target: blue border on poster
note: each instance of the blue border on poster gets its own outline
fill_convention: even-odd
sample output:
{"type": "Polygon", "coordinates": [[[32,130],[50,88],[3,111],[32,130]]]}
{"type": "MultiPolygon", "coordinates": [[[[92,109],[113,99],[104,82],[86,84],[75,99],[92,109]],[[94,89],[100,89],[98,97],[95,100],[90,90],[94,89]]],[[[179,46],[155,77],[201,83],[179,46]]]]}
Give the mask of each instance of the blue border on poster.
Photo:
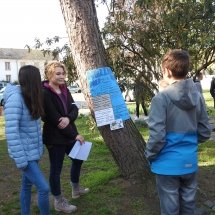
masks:
{"type": "Polygon", "coordinates": [[[90,70],[86,72],[88,83],[90,87],[91,96],[94,97],[106,94],[109,94],[110,96],[111,101],[115,120],[120,119],[126,120],[130,118],[130,116],[125,102],[122,95],[121,91],[115,78],[114,75],[111,70],[110,67],[103,67],[105,68],[100,68],[92,70],[90,70]]]}

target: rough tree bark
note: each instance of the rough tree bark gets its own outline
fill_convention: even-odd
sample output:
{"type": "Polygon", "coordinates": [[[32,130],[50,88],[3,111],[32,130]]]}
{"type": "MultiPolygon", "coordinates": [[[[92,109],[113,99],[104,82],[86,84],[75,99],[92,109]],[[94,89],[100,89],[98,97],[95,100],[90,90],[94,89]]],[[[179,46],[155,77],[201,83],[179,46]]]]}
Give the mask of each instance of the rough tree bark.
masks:
{"type": "MultiPolygon", "coordinates": [[[[79,78],[84,96],[93,117],[94,113],[86,76],[86,71],[108,66],[105,50],[100,33],[94,0],[59,0],[64,18],[68,35],[74,61],[77,68],[79,78]]],[[[145,142],[131,119],[124,121],[124,128],[112,131],[111,132],[109,124],[98,128],[104,140],[116,162],[123,177],[133,183],[134,183],[151,179],[152,175],[151,175],[148,164],[144,156],[145,142]]]]}

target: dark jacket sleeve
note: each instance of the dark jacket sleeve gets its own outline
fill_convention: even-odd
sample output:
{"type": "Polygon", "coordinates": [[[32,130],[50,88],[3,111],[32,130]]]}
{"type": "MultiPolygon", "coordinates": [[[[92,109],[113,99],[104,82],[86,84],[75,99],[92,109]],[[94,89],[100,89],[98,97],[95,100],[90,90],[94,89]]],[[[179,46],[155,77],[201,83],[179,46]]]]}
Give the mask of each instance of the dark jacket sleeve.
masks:
{"type": "MultiPolygon", "coordinates": [[[[60,123],[59,119],[62,117],[63,117],[67,116],[65,115],[59,111],[60,109],[59,105],[64,106],[55,100],[57,99],[53,97],[56,95],[52,95],[52,93],[47,90],[43,89],[44,103],[44,108],[45,114],[42,118],[42,119],[45,123],[47,121],[55,127],[57,128],[58,124],[60,123]]],[[[71,126],[71,124],[67,124],[69,125],[63,129],[59,129],[60,132],[67,137],[72,138],[70,139],[75,139],[78,134],[77,129],[76,130],[75,126],[71,126]]]]}
{"type": "Polygon", "coordinates": [[[42,116],[42,121],[46,122],[47,119],[53,126],[57,127],[59,123],[59,119],[62,117],[60,113],[57,109],[56,107],[57,103],[56,104],[53,98],[47,90],[43,90],[44,104],[44,108],[45,114],[46,115],[42,116]]]}
{"type": "Polygon", "coordinates": [[[210,89],[210,93],[213,98],[215,98],[215,91],[214,93],[215,89],[215,80],[213,79],[212,78],[210,89]]]}
{"type": "Polygon", "coordinates": [[[211,128],[209,122],[209,120],[204,99],[203,96],[202,96],[200,100],[201,106],[201,113],[199,115],[198,125],[197,129],[198,141],[200,143],[207,141],[210,138],[211,134],[211,128]]]}

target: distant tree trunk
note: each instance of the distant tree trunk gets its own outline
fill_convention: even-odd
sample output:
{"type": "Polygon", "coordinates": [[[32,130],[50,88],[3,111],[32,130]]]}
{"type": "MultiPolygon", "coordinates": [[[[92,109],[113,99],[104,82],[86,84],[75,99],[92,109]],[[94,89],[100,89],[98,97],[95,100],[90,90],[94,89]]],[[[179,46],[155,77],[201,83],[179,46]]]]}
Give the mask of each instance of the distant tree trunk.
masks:
{"type": "MultiPolygon", "coordinates": [[[[64,18],[72,52],[73,57],[77,70],[82,89],[84,95],[92,115],[94,118],[94,112],[88,86],[86,75],[86,71],[99,68],[106,67],[108,66],[105,50],[100,33],[94,0],[59,0],[64,18]]],[[[145,143],[141,135],[131,119],[130,119],[123,122],[125,128],[111,131],[109,125],[99,127],[99,130],[104,140],[116,162],[123,177],[133,183],[151,179],[151,175],[149,167],[144,155],[145,143]]]]}

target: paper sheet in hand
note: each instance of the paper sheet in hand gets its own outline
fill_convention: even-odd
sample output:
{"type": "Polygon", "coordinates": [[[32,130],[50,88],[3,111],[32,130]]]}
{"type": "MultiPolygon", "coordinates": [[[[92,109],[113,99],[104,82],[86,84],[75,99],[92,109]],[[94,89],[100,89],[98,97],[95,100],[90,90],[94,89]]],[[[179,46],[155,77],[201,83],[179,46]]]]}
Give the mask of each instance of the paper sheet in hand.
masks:
{"type": "Polygon", "coordinates": [[[91,149],[92,143],[90,142],[84,142],[86,143],[81,145],[79,141],[76,141],[75,145],[74,146],[70,152],[68,156],[74,159],[85,160],[87,160],[89,153],[91,149]]]}

